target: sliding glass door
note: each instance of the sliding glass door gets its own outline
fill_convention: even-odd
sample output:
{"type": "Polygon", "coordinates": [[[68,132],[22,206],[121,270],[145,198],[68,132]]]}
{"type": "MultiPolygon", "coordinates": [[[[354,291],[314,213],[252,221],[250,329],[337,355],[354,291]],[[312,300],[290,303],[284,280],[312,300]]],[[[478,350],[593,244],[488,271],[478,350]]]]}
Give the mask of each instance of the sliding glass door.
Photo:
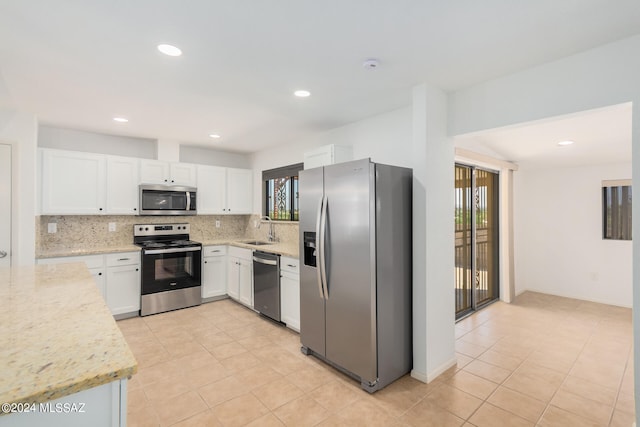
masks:
{"type": "Polygon", "coordinates": [[[455,298],[457,319],[466,315],[499,297],[499,244],[498,240],[499,220],[499,174],[470,166],[456,164],[455,169],[455,298]]]}

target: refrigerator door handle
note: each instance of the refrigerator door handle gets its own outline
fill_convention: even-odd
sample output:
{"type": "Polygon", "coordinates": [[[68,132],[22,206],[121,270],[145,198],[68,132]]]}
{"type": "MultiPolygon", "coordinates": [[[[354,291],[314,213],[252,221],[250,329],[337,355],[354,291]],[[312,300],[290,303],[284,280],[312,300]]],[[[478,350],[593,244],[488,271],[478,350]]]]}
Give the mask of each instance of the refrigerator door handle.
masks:
{"type": "Polygon", "coordinates": [[[320,241],[321,245],[320,250],[320,260],[319,267],[322,280],[323,291],[325,300],[329,299],[328,285],[326,269],[326,259],[325,255],[326,239],[326,228],[327,216],[328,200],[327,196],[323,196],[323,201],[321,213],[320,226],[320,241]]]}
{"type": "Polygon", "coordinates": [[[316,231],[316,242],[318,266],[316,269],[317,273],[317,280],[319,291],[320,297],[324,299],[324,289],[321,272],[323,248],[322,246],[321,229],[321,225],[322,211],[324,203],[324,196],[322,196],[319,203],[317,212],[316,231]]]}

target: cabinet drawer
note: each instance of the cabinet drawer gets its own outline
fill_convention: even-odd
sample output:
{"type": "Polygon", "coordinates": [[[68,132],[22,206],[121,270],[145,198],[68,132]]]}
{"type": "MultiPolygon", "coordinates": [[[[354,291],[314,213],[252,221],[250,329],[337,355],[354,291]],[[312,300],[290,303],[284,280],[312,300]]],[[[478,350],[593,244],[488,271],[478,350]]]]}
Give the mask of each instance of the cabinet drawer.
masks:
{"type": "Polygon", "coordinates": [[[106,263],[107,267],[110,267],[124,265],[134,265],[140,263],[140,252],[127,252],[123,253],[115,253],[106,255],[106,263]]]}
{"type": "Polygon", "coordinates": [[[215,256],[219,256],[226,255],[227,251],[227,247],[225,246],[206,246],[204,247],[203,248],[203,257],[215,256]]]}
{"type": "Polygon", "coordinates": [[[252,260],[252,250],[250,249],[241,248],[233,246],[229,246],[228,248],[228,252],[229,256],[236,257],[245,260],[252,260]]]}
{"type": "Polygon", "coordinates": [[[63,257],[40,259],[36,262],[39,264],[52,264],[73,263],[84,262],[89,269],[100,268],[104,268],[104,260],[103,255],[88,255],[84,256],[77,256],[63,257]]]}
{"type": "Polygon", "coordinates": [[[280,264],[280,268],[282,272],[289,272],[297,274],[299,274],[299,260],[296,258],[294,258],[282,256],[281,259],[280,264]]]}

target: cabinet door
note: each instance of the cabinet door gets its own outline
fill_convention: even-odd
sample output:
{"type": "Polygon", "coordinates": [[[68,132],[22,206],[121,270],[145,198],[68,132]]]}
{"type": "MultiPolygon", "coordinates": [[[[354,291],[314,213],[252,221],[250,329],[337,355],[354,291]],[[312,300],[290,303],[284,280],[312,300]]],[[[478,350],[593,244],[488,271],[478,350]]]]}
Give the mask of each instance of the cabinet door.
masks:
{"type": "Polygon", "coordinates": [[[253,266],[252,261],[243,260],[239,260],[239,282],[240,302],[250,307],[253,307],[253,266]]]}
{"type": "Polygon", "coordinates": [[[252,170],[243,169],[227,168],[227,213],[236,214],[248,214],[252,213],[253,207],[253,196],[252,187],[253,175],[252,170]]]}
{"type": "Polygon", "coordinates": [[[42,214],[97,214],[104,213],[105,205],[105,156],[85,153],[56,150],[42,150],[42,179],[41,184],[42,214]]]}
{"type": "Polygon", "coordinates": [[[126,266],[111,267],[107,268],[106,295],[106,301],[113,315],[135,312],[140,310],[141,289],[139,265],[124,265],[126,266]]]}
{"type": "Polygon", "coordinates": [[[227,185],[226,176],[226,169],[221,167],[197,165],[197,180],[198,184],[197,199],[197,210],[198,214],[221,214],[226,213],[226,189],[227,185]]]}
{"type": "Polygon", "coordinates": [[[227,294],[232,298],[239,300],[240,296],[240,261],[238,258],[229,256],[228,258],[227,267],[228,265],[227,272],[228,277],[227,284],[227,294]]]}
{"type": "Polygon", "coordinates": [[[283,272],[281,278],[281,321],[285,323],[289,328],[299,331],[300,325],[300,303],[299,280],[299,276],[296,274],[288,272],[283,272]]]}
{"type": "Polygon", "coordinates": [[[171,163],[170,165],[169,184],[176,185],[196,187],[197,182],[196,173],[196,169],[195,165],[183,163],[171,163]]]}
{"type": "Polygon", "coordinates": [[[106,298],[106,279],[105,270],[102,268],[96,268],[92,269],[89,269],[90,272],[95,281],[98,288],[103,298],[106,298]]]}
{"type": "Polygon", "coordinates": [[[214,256],[203,258],[202,291],[202,298],[207,298],[226,295],[227,293],[227,261],[225,256],[214,256]]]}
{"type": "Polygon", "coordinates": [[[154,160],[142,159],[140,162],[140,183],[147,184],[169,184],[169,165],[167,162],[154,160]]]}
{"type": "Polygon", "coordinates": [[[109,214],[130,215],[134,215],[138,213],[138,192],[139,172],[138,159],[134,158],[107,156],[107,162],[106,195],[107,193],[106,212],[109,214]]]}

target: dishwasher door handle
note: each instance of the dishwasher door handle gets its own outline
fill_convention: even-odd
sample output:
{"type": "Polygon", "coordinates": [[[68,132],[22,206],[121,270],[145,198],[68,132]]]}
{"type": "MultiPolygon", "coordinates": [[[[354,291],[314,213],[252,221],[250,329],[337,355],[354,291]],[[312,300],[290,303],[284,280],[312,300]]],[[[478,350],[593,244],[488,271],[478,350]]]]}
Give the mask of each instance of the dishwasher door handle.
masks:
{"type": "Polygon", "coordinates": [[[277,265],[277,260],[270,260],[259,258],[258,258],[254,256],[253,259],[254,262],[257,262],[262,264],[271,265],[277,265]]]}

